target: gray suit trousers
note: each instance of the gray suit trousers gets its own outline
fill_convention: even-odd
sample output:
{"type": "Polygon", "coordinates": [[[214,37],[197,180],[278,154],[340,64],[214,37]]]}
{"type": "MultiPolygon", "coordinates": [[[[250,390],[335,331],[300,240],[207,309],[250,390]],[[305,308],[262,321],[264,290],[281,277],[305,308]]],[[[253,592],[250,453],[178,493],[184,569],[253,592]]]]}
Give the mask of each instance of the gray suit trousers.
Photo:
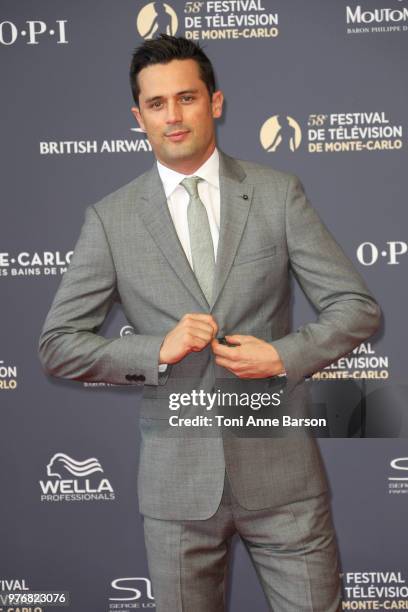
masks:
{"type": "Polygon", "coordinates": [[[248,551],[264,591],[269,608],[275,612],[338,612],[340,608],[340,585],[337,552],[327,493],[278,507],[256,510],[247,510],[237,503],[226,474],[223,494],[217,513],[205,520],[162,520],[144,516],[145,539],[149,568],[158,612],[223,612],[225,608],[225,589],[230,545],[232,536],[238,533],[248,551]]]}

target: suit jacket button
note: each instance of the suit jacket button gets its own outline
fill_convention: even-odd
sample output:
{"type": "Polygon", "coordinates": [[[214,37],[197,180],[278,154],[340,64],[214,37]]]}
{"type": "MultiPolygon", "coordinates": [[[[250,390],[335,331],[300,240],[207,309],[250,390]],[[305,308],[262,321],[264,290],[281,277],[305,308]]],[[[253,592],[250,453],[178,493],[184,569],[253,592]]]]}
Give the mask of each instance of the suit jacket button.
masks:
{"type": "Polygon", "coordinates": [[[139,380],[143,382],[147,379],[146,378],[144,375],[139,375],[138,377],[138,381],[139,380]]]}
{"type": "Polygon", "coordinates": [[[130,381],[133,380],[133,376],[130,374],[128,374],[125,376],[126,380],[130,381]]]}

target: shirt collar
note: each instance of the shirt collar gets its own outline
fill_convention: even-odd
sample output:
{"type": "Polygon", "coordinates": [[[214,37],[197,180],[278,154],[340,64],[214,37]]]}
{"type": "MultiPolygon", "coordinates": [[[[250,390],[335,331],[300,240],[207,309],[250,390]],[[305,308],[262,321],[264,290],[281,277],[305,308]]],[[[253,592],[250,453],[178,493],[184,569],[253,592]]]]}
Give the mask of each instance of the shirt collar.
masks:
{"type": "Polygon", "coordinates": [[[161,181],[162,181],[166,197],[167,198],[170,196],[183,179],[187,176],[198,176],[217,188],[219,189],[219,154],[216,147],[213,152],[206,162],[191,175],[185,175],[163,165],[157,160],[157,166],[161,181]]]}

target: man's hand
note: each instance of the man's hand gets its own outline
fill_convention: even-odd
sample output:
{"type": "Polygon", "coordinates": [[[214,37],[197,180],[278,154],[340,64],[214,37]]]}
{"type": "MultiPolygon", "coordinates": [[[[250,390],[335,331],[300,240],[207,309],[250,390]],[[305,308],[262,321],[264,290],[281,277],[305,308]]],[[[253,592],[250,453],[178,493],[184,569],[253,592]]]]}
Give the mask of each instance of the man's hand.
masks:
{"type": "Polygon", "coordinates": [[[218,330],[218,326],[212,315],[193,313],[184,315],[177,325],[166,335],[160,350],[159,364],[172,364],[176,363],[192,352],[198,352],[204,349],[216,335],[218,330]]]}
{"type": "Polygon", "coordinates": [[[268,378],[283,373],[285,369],[277,351],[273,346],[265,341],[249,335],[230,335],[225,338],[230,343],[239,346],[228,346],[221,344],[215,339],[211,343],[212,349],[215,356],[216,364],[225,368],[240,378],[268,378]]]}

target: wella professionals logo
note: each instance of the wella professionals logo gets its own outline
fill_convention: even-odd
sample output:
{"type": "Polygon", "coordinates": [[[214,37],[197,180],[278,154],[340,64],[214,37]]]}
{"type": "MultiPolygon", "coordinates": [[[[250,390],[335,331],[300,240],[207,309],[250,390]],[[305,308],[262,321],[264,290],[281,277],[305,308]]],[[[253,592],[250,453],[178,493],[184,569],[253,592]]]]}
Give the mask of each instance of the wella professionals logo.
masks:
{"type": "Polygon", "coordinates": [[[49,502],[62,501],[109,501],[115,499],[115,494],[112,486],[108,479],[100,476],[104,471],[99,460],[95,458],[91,458],[81,461],[76,460],[64,453],[55,453],[46,467],[48,479],[39,481],[42,493],[41,496],[41,501],[49,502]]]}
{"type": "Polygon", "coordinates": [[[139,11],[137,18],[136,24],[138,32],[143,39],[152,39],[156,34],[163,33],[170,35],[175,35],[178,27],[178,18],[173,8],[167,3],[159,1],[155,1],[147,4],[139,11]]]}
{"type": "Polygon", "coordinates": [[[279,147],[283,147],[293,152],[300,147],[302,136],[302,132],[300,127],[296,120],[292,117],[284,115],[274,115],[265,121],[262,126],[260,132],[260,140],[263,147],[267,152],[275,152],[279,147]]]}

